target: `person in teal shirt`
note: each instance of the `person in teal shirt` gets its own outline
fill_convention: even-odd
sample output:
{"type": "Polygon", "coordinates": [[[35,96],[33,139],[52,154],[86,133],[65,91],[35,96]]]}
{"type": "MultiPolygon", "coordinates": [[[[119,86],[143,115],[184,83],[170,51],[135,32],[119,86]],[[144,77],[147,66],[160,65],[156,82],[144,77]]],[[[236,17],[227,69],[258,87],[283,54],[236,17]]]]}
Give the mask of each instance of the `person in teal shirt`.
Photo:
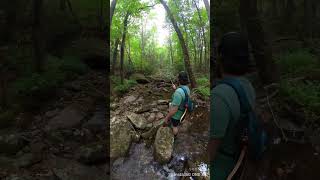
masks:
{"type": "MultiPolygon", "coordinates": [[[[236,139],[237,133],[236,124],[240,116],[240,104],[236,92],[231,86],[224,84],[220,84],[211,89],[210,123],[208,151],[210,162],[210,180],[226,180],[228,176],[235,166],[238,159],[238,155],[241,148],[237,146],[236,139]]],[[[249,58],[248,41],[240,33],[232,32],[224,35],[222,38],[218,48],[219,56],[220,70],[222,73],[222,78],[230,77],[239,80],[247,95],[250,104],[254,107],[255,103],[255,91],[250,81],[245,76],[249,70],[249,58]]]]}
{"type": "Polygon", "coordinates": [[[176,85],[172,84],[172,87],[175,91],[172,96],[172,100],[169,106],[169,111],[165,118],[165,123],[171,126],[173,131],[173,134],[176,136],[178,133],[178,127],[185,116],[183,116],[183,115],[185,111],[184,103],[186,96],[183,89],[187,92],[187,93],[190,98],[190,90],[188,86],[189,82],[189,80],[188,76],[186,72],[183,71],[178,74],[178,79],[179,85],[177,88],[176,85]]]}

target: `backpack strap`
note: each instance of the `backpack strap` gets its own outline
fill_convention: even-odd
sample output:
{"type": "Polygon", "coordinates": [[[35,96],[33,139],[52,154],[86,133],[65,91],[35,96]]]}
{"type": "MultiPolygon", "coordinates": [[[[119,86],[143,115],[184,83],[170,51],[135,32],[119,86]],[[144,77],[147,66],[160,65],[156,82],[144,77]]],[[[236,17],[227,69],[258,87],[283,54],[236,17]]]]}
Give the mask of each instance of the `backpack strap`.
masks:
{"type": "Polygon", "coordinates": [[[226,84],[232,87],[236,93],[238,97],[240,105],[240,109],[241,113],[248,113],[253,110],[248,100],[247,95],[244,90],[240,83],[240,81],[234,78],[225,78],[219,81],[218,80],[219,84],[226,84]]]}
{"type": "MultiPolygon", "coordinates": [[[[187,104],[188,100],[189,97],[187,92],[185,88],[181,86],[182,87],[178,87],[182,89],[185,95],[185,97],[183,105],[183,109],[181,108],[180,110],[184,111],[185,109],[185,105],[187,104]]],[[[181,106],[180,104],[179,109],[181,106]]]]}

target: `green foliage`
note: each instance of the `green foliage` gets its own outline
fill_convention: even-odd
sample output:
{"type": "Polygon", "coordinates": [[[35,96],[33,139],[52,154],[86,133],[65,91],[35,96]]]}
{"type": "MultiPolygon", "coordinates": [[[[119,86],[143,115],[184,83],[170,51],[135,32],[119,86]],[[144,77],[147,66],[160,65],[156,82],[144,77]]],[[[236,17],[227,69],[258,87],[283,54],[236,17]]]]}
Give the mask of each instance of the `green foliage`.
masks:
{"type": "Polygon", "coordinates": [[[194,89],[194,91],[195,93],[200,95],[203,99],[208,100],[210,95],[210,82],[208,78],[206,77],[199,77],[201,78],[197,78],[196,80],[198,87],[194,89]]]}
{"type": "Polygon", "coordinates": [[[319,63],[314,55],[313,55],[306,50],[297,50],[299,51],[289,52],[285,53],[281,55],[277,61],[278,66],[279,66],[282,73],[286,76],[295,75],[299,75],[308,74],[312,69],[319,68],[319,63]]]}
{"type": "Polygon", "coordinates": [[[114,84],[114,91],[118,94],[123,94],[128,92],[130,88],[136,85],[138,83],[134,80],[128,79],[130,80],[125,79],[123,83],[124,84],[121,84],[120,79],[116,77],[111,77],[111,79],[114,84]]]}
{"type": "Polygon", "coordinates": [[[22,104],[22,106],[37,106],[37,103],[34,102],[38,100],[40,105],[40,102],[48,100],[56,91],[56,89],[62,85],[66,81],[73,79],[87,71],[86,65],[76,58],[72,57],[67,57],[63,59],[59,59],[54,57],[49,56],[47,60],[48,63],[45,70],[42,74],[34,73],[25,77],[19,79],[13,83],[14,94],[22,104]]]}
{"type": "Polygon", "coordinates": [[[296,82],[292,82],[282,81],[281,84],[280,89],[280,93],[281,93],[283,97],[287,97],[289,101],[293,101],[295,104],[299,104],[305,111],[307,116],[312,115],[316,115],[319,120],[320,114],[319,115],[320,101],[320,83],[319,81],[313,82],[309,82],[305,83],[300,81],[296,82]]]}

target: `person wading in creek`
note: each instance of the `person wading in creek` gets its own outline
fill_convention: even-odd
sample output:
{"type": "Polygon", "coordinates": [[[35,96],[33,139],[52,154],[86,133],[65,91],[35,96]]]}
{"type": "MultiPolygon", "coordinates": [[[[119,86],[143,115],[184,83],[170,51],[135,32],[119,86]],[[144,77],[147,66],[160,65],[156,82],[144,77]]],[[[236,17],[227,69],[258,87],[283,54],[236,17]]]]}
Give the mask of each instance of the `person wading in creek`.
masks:
{"type": "MultiPolygon", "coordinates": [[[[242,149],[236,141],[239,130],[237,122],[238,122],[242,114],[240,107],[240,101],[239,96],[240,96],[233,86],[227,83],[222,83],[215,85],[211,91],[210,120],[208,151],[210,162],[210,180],[222,180],[231,179],[227,176],[231,174],[241,156],[242,149]]],[[[234,32],[230,32],[223,36],[219,45],[218,50],[219,67],[222,73],[222,80],[227,79],[234,81],[240,86],[248,104],[254,109],[255,103],[255,90],[249,80],[243,76],[249,72],[249,56],[248,41],[241,34],[234,32]]]]}
{"type": "Polygon", "coordinates": [[[173,133],[176,137],[178,133],[178,127],[184,119],[186,114],[187,109],[185,106],[185,100],[190,97],[190,90],[188,86],[189,82],[189,80],[188,76],[186,72],[183,71],[178,74],[178,81],[179,85],[178,87],[174,84],[172,82],[172,87],[175,91],[172,96],[172,100],[170,104],[169,105],[169,111],[164,120],[166,125],[170,125],[173,131],[173,133]]]}

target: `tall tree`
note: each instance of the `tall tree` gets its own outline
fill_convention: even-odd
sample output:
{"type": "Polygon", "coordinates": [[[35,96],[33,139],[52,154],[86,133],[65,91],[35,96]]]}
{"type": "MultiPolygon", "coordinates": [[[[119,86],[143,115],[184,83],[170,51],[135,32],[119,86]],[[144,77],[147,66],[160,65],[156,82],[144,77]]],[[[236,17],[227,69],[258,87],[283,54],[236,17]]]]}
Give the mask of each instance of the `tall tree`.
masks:
{"type": "Polygon", "coordinates": [[[208,0],[204,0],[205,7],[207,12],[208,18],[210,21],[210,6],[208,0]]]}
{"type": "Polygon", "coordinates": [[[186,69],[188,74],[189,74],[189,78],[191,83],[191,87],[194,88],[196,87],[196,83],[191,66],[190,61],[188,49],[186,45],[185,41],[181,32],[177,24],[177,23],[174,18],[173,15],[170,10],[166,3],[162,0],[160,0],[161,3],[165,9],[170,20],[173,25],[174,28],[178,36],[180,43],[181,46],[183,51],[184,60],[186,69]]]}
{"type": "Polygon", "coordinates": [[[261,22],[258,16],[257,4],[257,0],[240,0],[241,6],[248,9],[246,10],[241,10],[239,15],[244,17],[247,23],[247,29],[249,41],[252,47],[254,56],[259,72],[260,78],[264,84],[268,84],[273,82],[277,82],[279,79],[279,75],[275,64],[272,58],[272,50],[270,45],[267,41],[265,35],[261,22]]]}
{"type": "Polygon", "coordinates": [[[116,64],[118,52],[118,46],[120,42],[120,38],[117,38],[115,41],[115,45],[114,47],[112,59],[113,59],[112,61],[112,65],[111,74],[114,75],[116,67],[116,64]]]}
{"type": "Polygon", "coordinates": [[[120,53],[120,70],[121,84],[123,84],[124,76],[123,68],[124,60],[124,55],[125,45],[127,29],[129,15],[130,15],[129,11],[127,11],[127,12],[124,19],[123,28],[121,44],[120,53]]]}
{"type": "Polygon", "coordinates": [[[112,22],[112,18],[115,10],[116,4],[116,0],[113,0],[111,4],[111,6],[110,11],[111,9],[110,14],[110,26],[112,22]]]}

